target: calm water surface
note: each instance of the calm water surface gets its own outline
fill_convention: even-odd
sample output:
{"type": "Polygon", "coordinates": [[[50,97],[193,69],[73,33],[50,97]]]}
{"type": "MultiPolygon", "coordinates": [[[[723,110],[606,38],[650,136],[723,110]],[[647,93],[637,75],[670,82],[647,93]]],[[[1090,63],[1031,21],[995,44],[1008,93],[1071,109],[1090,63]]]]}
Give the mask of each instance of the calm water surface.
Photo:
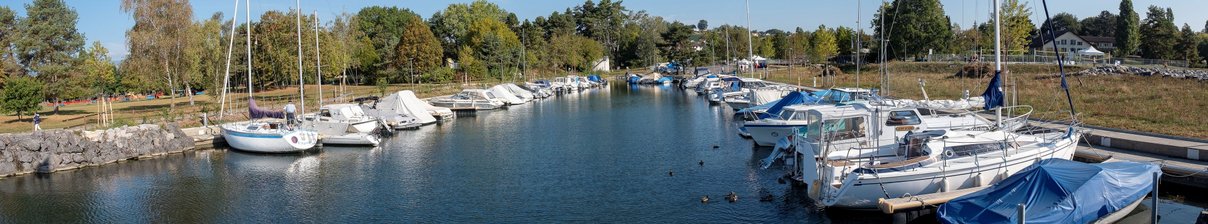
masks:
{"type": "Polygon", "coordinates": [[[761,171],[756,165],[771,149],[754,147],[750,141],[737,136],[729,107],[711,105],[697,94],[661,87],[629,87],[621,85],[558,97],[500,110],[459,117],[454,121],[399,133],[377,148],[327,148],[301,155],[263,155],[224,150],[208,150],[45,175],[29,175],[0,179],[0,223],[25,222],[39,223],[85,221],[109,223],[150,222],[285,222],[472,222],[476,223],[589,222],[595,223],[674,222],[885,222],[889,218],[875,213],[838,214],[816,210],[803,195],[776,181],[783,173],[780,167],[761,171]],[[731,204],[723,199],[731,191],[739,195],[739,201],[731,204]],[[702,195],[714,199],[709,204],[700,203],[702,195]],[[772,195],[772,201],[758,200],[763,195],[772,195]]]}

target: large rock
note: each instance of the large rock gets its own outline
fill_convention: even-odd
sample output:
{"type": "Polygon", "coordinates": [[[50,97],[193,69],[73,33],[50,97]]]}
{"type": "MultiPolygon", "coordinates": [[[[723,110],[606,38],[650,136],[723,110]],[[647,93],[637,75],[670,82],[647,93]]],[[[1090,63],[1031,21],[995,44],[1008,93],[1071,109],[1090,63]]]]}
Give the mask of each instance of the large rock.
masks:
{"type": "Polygon", "coordinates": [[[175,124],[161,125],[144,124],[146,125],[128,126],[104,130],[76,132],[64,130],[50,130],[31,133],[13,134],[0,134],[0,176],[37,172],[43,173],[66,169],[103,164],[142,156],[182,151],[194,148],[192,138],[186,135],[175,124]]]}

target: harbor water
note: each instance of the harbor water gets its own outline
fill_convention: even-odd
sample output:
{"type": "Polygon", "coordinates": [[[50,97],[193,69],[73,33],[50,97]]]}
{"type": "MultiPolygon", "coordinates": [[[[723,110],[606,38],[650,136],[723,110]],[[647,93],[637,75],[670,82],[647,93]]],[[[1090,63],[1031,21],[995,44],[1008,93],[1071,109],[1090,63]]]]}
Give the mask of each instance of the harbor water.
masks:
{"type": "MultiPolygon", "coordinates": [[[[750,140],[738,137],[731,108],[709,104],[701,95],[668,87],[632,87],[616,84],[609,88],[587,90],[496,111],[485,111],[415,130],[399,132],[377,148],[351,148],[327,147],[300,155],[259,155],[221,149],[200,151],[42,175],[27,175],[0,179],[0,223],[52,223],[85,221],[107,223],[188,223],[405,222],[514,223],[555,222],[626,223],[737,222],[775,223],[886,222],[890,218],[877,212],[851,213],[818,210],[799,190],[777,181],[785,172],[779,165],[766,170],[757,167],[771,149],[754,147],[750,140]],[[739,197],[734,203],[725,200],[730,191],[739,197]]],[[[1193,221],[1197,206],[1167,201],[1162,204],[1183,210],[1193,221]]]]}

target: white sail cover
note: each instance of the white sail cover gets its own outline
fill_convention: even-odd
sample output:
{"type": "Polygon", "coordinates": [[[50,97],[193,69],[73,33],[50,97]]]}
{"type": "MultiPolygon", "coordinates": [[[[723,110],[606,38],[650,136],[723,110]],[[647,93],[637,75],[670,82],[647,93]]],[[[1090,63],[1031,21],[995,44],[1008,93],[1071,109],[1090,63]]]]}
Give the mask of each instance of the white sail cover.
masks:
{"type": "Polygon", "coordinates": [[[419,100],[413,92],[408,90],[403,90],[390,95],[380,101],[377,107],[380,110],[384,112],[391,112],[415,117],[418,122],[422,124],[429,124],[437,121],[428,110],[429,105],[425,102],[419,100]]]}
{"type": "Polygon", "coordinates": [[[496,96],[496,97],[501,99],[509,104],[522,104],[526,102],[515,95],[510,91],[503,85],[496,85],[488,90],[496,96]]]}

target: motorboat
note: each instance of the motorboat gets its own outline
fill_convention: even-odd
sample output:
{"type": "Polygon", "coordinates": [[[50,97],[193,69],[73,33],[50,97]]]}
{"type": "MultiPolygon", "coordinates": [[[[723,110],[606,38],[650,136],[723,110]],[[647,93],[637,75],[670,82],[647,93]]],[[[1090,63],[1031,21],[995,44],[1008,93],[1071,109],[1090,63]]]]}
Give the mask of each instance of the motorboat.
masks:
{"type": "Polygon", "coordinates": [[[1162,173],[1160,166],[1148,163],[1120,161],[1091,164],[1061,159],[1045,159],[987,188],[952,199],[939,207],[936,216],[941,223],[1115,223],[1123,218],[1145,200],[1147,194],[1153,193],[1156,176],[1162,173]],[[1018,220],[1018,205],[1024,205],[1024,220],[1018,220]]]}
{"type": "Polygon", "coordinates": [[[795,131],[792,139],[790,180],[807,185],[807,194],[822,206],[861,209],[876,209],[878,199],[949,191],[989,185],[1024,169],[1039,159],[1054,158],[1071,159],[1081,135],[1073,126],[1063,133],[1022,134],[1007,130],[980,130],[976,128],[953,128],[928,130],[925,123],[914,124],[913,120],[900,120],[893,117],[897,110],[870,109],[852,105],[848,106],[814,108],[807,111],[804,119],[812,121],[807,127],[795,131]],[[873,113],[873,111],[885,111],[889,113],[873,113]]]}
{"type": "MultiPolygon", "coordinates": [[[[823,110],[831,108],[855,108],[863,113],[867,113],[886,118],[886,122],[871,124],[885,129],[895,129],[901,127],[908,127],[913,131],[985,128],[993,126],[993,122],[972,113],[958,114],[948,114],[942,115],[933,113],[929,110],[909,107],[878,107],[874,109],[865,102],[856,102],[849,105],[817,104],[803,104],[784,107],[777,116],[751,121],[745,121],[742,127],[755,142],[759,146],[774,146],[778,141],[796,130],[805,127],[816,120],[808,120],[807,114],[814,109],[823,110]]],[[[901,138],[906,132],[897,132],[892,138],[901,138]]],[[[892,143],[891,139],[882,142],[887,144],[892,143]]],[[[877,143],[867,143],[866,146],[871,145],[877,146],[877,143]]]]}
{"type": "Polygon", "coordinates": [[[752,89],[744,89],[745,94],[741,95],[732,95],[724,100],[727,105],[732,109],[736,111],[744,109],[754,105],[762,105],[780,99],[787,94],[796,90],[794,90],[777,86],[771,86],[773,87],[768,87],[752,89]]]}
{"type": "Polygon", "coordinates": [[[428,101],[430,105],[452,109],[479,110],[491,110],[503,108],[506,104],[501,100],[495,97],[495,95],[490,91],[482,89],[466,89],[452,96],[432,98],[428,101]]]}
{"type": "Polygon", "coordinates": [[[309,129],[314,130],[319,134],[320,142],[324,144],[367,145],[376,145],[380,142],[375,133],[380,124],[376,118],[365,114],[359,105],[352,104],[332,104],[320,106],[318,113],[303,115],[302,126],[309,129]]]}
{"type": "Polygon", "coordinates": [[[556,77],[549,82],[549,88],[553,89],[557,93],[562,93],[572,91],[577,87],[577,79],[571,79],[567,77],[556,77]]]}
{"type": "Polygon", "coordinates": [[[529,102],[517,96],[504,85],[500,84],[492,87],[488,89],[493,95],[504,102],[508,105],[518,105],[523,104],[529,102]]]}

